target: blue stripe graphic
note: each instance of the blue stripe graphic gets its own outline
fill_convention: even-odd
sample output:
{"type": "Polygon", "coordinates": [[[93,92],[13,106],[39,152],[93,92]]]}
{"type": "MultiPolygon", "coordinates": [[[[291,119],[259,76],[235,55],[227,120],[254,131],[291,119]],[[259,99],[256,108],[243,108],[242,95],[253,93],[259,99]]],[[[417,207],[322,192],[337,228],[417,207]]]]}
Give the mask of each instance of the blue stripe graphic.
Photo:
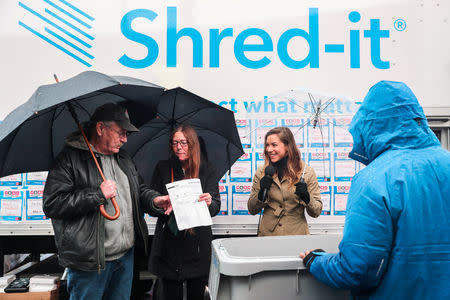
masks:
{"type": "Polygon", "coordinates": [[[20,2],[19,1],[19,6],[21,6],[30,12],[43,20],[53,26],[66,34],[79,42],[89,48],[93,47],[92,46],[66,30],[59,26],[40,14],[28,7],[24,4],[20,2]]]}
{"type": "Polygon", "coordinates": [[[325,44],[325,52],[332,53],[343,53],[344,51],[344,45],[342,44],[325,44]]]}
{"type": "Polygon", "coordinates": [[[33,29],[25,24],[23,22],[19,21],[19,25],[23,26],[25,28],[42,39],[59,49],[80,62],[89,67],[93,66],[92,65],[72,53],[61,46],[57,44],[43,35],[33,29]]]}
{"type": "Polygon", "coordinates": [[[92,59],[95,57],[91,55],[85,51],[64,38],[46,27],[45,30],[49,33],[57,38],[63,42],[64,42],[75,49],[89,58],[92,59]]]}
{"type": "Polygon", "coordinates": [[[54,17],[75,30],[91,40],[94,40],[94,37],[93,37],[77,27],[65,20],[61,17],[46,8],[45,11],[47,13],[54,17]]]}
{"type": "Polygon", "coordinates": [[[62,8],[49,0],[42,0],[45,2],[49,4],[60,11],[73,19],[83,25],[88,28],[92,28],[93,27],[78,18],[72,14],[62,8]]]}
{"type": "Polygon", "coordinates": [[[66,5],[79,13],[92,21],[94,21],[94,18],[89,15],[81,10],[70,3],[64,0],[58,0],[61,2],[65,4],[66,5]]]}

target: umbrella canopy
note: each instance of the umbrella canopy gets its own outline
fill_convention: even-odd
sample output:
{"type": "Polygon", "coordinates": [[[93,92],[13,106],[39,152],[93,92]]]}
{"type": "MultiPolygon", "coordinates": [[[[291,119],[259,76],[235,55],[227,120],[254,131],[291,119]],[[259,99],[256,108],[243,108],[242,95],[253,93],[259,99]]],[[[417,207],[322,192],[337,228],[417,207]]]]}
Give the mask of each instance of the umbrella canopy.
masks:
{"type": "Polygon", "coordinates": [[[136,163],[139,172],[147,183],[151,182],[153,171],[158,161],[169,157],[169,141],[172,130],[179,124],[189,124],[195,129],[199,137],[204,143],[202,151],[206,158],[213,163],[217,171],[217,181],[221,178],[236,160],[244,154],[236,126],[233,112],[181,88],[176,88],[164,92],[157,108],[157,117],[139,128],[139,134],[131,135],[124,147],[132,156],[136,163]]]}
{"type": "MultiPolygon", "coordinates": [[[[305,120],[304,126],[305,125],[313,126],[315,128],[328,122],[337,115],[353,115],[356,111],[358,107],[354,101],[344,96],[329,94],[324,92],[312,90],[304,88],[297,88],[288,90],[268,98],[267,101],[274,102],[278,107],[283,103],[292,110],[295,115],[302,116],[305,120]]],[[[340,126],[345,124],[337,124],[340,126]]]]}
{"type": "Polygon", "coordinates": [[[78,127],[69,109],[70,105],[80,122],[87,121],[97,107],[108,102],[121,103],[127,108],[131,120],[136,126],[140,126],[155,116],[157,104],[164,88],[135,78],[120,76],[110,76],[97,72],[87,71],[67,80],[49,85],[44,85],[38,88],[26,103],[20,106],[9,114],[0,125],[0,177],[19,173],[49,170],[52,162],[64,146],[64,138],[78,127]]]}
{"type": "MultiPolygon", "coordinates": [[[[319,181],[331,181],[330,149],[336,147],[351,147],[353,143],[351,135],[347,132],[352,116],[358,107],[355,101],[343,96],[331,94],[304,88],[297,88],[285,91],[271,97],[267,98],[266,102],[271,103],[280,110],[280,116],[275,113],[270,116],[269,121],[280,117],[285,118],[289,115],[290,120],[282,125],[290,128],[294,136],[298,147],[304,155],[307,152],[311,159],[307,159],[309,165],[315,169],[319,181]],[[340,140],[336,139],[332,140],[333,132],[335,137],[338,136],[340,140]]],[[[265,126],[264,122],[258,122],[255,129],[261,133],[257,137],[257,144],[264,144],[264,134],[272,127],[265,126]]]]}

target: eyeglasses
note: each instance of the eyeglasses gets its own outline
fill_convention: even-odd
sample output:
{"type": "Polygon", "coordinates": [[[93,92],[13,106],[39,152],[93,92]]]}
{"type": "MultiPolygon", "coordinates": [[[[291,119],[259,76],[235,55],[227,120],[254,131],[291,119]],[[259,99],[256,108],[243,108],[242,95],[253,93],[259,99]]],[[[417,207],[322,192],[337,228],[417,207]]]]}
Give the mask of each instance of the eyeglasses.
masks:
{"type": "Polygon", "coordinates": [[[110,126],[105,125],[107,128],[115,132],[119,135],[120,139],[121,138],[127,137],[132,133],[125,130],[124,129],[120,130],[115,129],[110,126]]]}
{"type": "Polygon", "coordinates": [[[188,145],[188,141],[186,140],[172,140],[170,143],[173,147],[177,147],[179,143],[182,147],[186,147],[188,145]]]}

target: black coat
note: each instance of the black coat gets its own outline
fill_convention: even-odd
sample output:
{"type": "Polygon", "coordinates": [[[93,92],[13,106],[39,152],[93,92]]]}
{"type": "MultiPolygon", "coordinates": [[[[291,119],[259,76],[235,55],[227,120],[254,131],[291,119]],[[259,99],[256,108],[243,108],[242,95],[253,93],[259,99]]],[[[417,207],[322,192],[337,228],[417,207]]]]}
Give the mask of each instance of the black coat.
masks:
{"type": "MultiPolygon", "coordinates": [[[[48,175],[43,195],[43,209],[46,215],[51,218],[55,236],[55,240],[59,256],[59,262],[62,266],[87,271],[103,269],[105,265],[104,235],[104,217],[100,215],[99,206],[106,201],[99,187],[102,180],[89,151],[66,146],[56,159],[48,175]]],[[[122,149],[116,156],[120,167],[128,177],[132,199],[133,217],[137,248],[147,253],[147,244],[148,234],[147,225],[144,219],[144,212],[149,212],[157,209],[153,205],[153,199],[160,194],[142,184],[135,166],[131,159],[122,149]]]]}
{"type": "MultiPolygon", "coordinates": [[[[195,233],[191,234],[186,231],[181,231],[175,236],[166,225],[169,217],[161,213],[153,213],[158,219],[156,227],[150,255],[149,268],[151,272],[160,277],[173,280],[181,280],[200,277],[208,275],[209,271],[211,256],[211,247],[212,235],[211,226],[202,226],[193,228],[195,233]]],[[[151,187],[157,191],[166,195],[167,191],[164,185],[171,182],[171,170],[173,167],[174,173],[174,181],[182,180],[184,177],[180,162],[176,157],[170,158],[172,159],[160,161],[157,165],[153,174],[151,187]]],[[[211,216],[215,216],[220,210],[220,198],[218,184],[213,178],[216,178],[214,169],[210,163],[202,161],[199,172],[199,177],[202,187],[203,193],[210,193],[212,197],[212,201],[209,209],[211,216]]]]}

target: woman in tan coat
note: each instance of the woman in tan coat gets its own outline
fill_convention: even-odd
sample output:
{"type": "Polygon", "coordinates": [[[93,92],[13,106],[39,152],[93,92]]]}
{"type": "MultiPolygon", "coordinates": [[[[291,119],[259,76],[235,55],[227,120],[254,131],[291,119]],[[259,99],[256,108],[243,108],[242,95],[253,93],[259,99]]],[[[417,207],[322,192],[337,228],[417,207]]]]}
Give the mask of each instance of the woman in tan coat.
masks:
{"type": "Polygon", "coordinates": [[[248,211],[253,215],[264,209],[263,215],[258,232],[259,236],[296,235],[310,234],[305,216],[305,209],[310,216],[315,218],[319,216],[322,210],[322,204],[318,182],[314,170],[302,161],[291,130],[286,127],[276,127],[267,132],[265,139],[265,148],[264,152],[265,160],[264,166],[258,168],[254,177],[252,189],[248,203],[248,211]],[[267,166],[274,166],[275,174],[271,177],[264,174],[267,166]],[[264,189],[267,189],[266,197],[264,198],[264,189]]]}

